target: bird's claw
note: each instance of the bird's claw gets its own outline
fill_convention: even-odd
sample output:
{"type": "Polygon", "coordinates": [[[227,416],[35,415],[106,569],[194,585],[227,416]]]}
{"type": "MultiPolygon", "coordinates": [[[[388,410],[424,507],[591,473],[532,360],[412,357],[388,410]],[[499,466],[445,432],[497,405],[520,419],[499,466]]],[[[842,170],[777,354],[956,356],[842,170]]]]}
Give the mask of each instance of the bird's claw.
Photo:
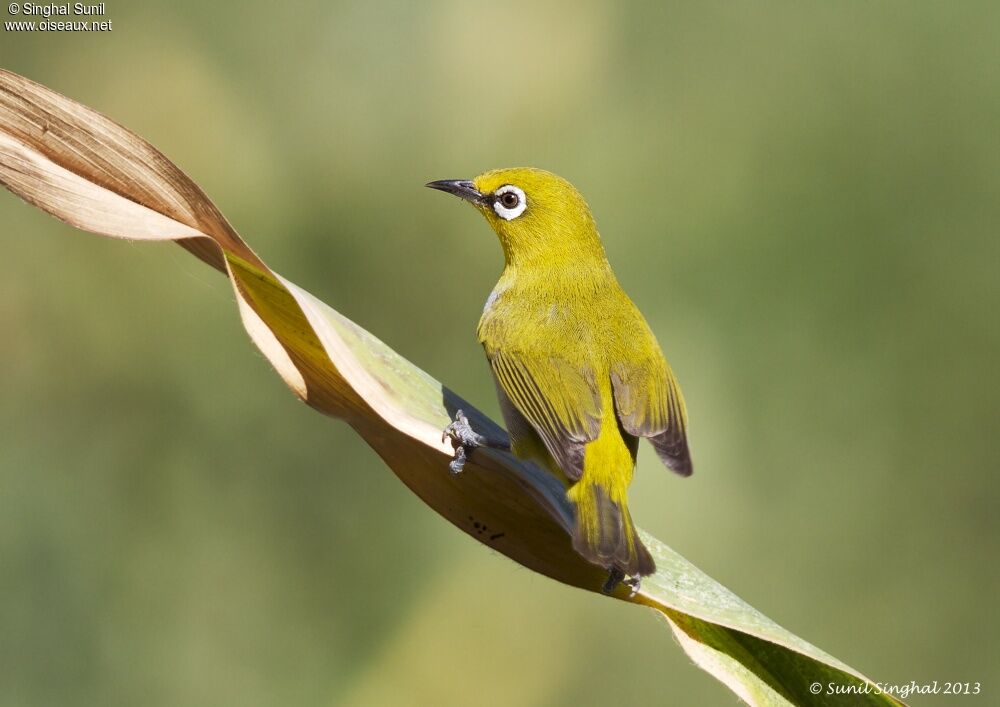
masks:
{"type": "Polygon", "coordinates": [[[442,431],[442,442],[450,439],[454,452],[454,457],[449,464],[450,473],[457,475],[461,473],[468,458],[469,453],[474,449],[488,444],[488,440],[473,430],[467,418],[462,410],[457,410],[454,420],[442,431]]]}
{"type": "Polygon", "coordinates": [[[463,470],[468,457],[464,446],[459,446],[455,448],[454,458],[449,463],[449,470],[453,475],[457,475],[461,474],[463,470]]]}
{"type": "Polygon", "coordinates": [[[634,597],[640,589],[641,583],[641,577],[637,576],[632,577],[628,576],[618,567],[612,567],[609,571],[609,575],[601,590],[603,594],[611,595],[619,583],[623,584],[629,587],[630,591],[629,598],[634,597]]]}
{"type": "Polygon", "coordinates": [[[602,593],[609,595],[613,593],[618,584],[625,579],[625,573],[617,567],[610,567],[607,579],[602,587],[602,593]]]}

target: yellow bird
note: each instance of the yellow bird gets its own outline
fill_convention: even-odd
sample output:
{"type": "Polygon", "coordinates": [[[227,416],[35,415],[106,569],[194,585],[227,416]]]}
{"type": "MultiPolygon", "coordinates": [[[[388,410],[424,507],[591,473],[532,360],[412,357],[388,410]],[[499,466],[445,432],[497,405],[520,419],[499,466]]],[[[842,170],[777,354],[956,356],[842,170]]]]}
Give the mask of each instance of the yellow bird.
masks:
{"type": "MultiPolygon", "coordinates": [[[[500,239],[506,266],[486,303],[477,331],[491,367],[514,455],[540,464],[563,481],[577,514],[573,546],[585,559],[609,570],[608,592],[625,576],[635,579],[655,572],[654,560],[638,538],[627,505],[627,490],[633,477],[639,437],[647,437],[666,466],[684,477],[693,473],[686,437],[686,410],[679,386],[643,316],[621,288],[609,264],[590,210],[582,195],[566,180],[533,167],[489,171],[471,180],[440,180],[426,185],[469,201],[483,214],[500,239]]],[[[489,442],[471,429],[461,412],[447,429],[457,452],[451,471],[460,471],[467,452],[489,442]]]]}

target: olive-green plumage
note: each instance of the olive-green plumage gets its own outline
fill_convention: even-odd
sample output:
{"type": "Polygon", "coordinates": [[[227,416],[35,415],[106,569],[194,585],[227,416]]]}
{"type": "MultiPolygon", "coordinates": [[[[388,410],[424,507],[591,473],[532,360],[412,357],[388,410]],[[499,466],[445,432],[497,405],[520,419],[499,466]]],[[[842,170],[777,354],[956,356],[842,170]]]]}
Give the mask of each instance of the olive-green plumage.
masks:
{"type": "Polygon", "coordinates": [[[656,566],[637,536],[627,506],[627,490],[633,475],[639,437],[648,437],[667,466],[686,477],[692,470],[686,439],[686,412],[680,390],[656,340],[639,311],[618,284],[605,255],[590,209],[578,191],[564,179],[543,170],[520,168],[489,171],[468,182],[440,182],[429,185],[464,197],[481,211],[500,238],[506,265],[485,307],[477,332],[492,369],[514,454],[540,463],[567,483],[567,493],[577,510],[574,548],[593,563],[634,576],[650,575],[656,566]]]}

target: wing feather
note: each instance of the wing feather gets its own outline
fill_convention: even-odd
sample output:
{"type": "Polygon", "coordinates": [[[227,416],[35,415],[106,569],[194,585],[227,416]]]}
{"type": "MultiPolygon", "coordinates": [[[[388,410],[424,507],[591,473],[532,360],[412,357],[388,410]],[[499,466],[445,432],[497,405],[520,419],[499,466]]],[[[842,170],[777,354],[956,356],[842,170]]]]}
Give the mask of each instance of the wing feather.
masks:
{"type": "Polygon", "coordinates": [[[649,356],[637,361],[619,361],[612,365],[611,374],[618,417],[623,429],[630,434],[649,439],[661,460],[672,470],[683,476],[689,476],[693,470],[687,440],[687,418],[685,405],[677,382],[665,359],[658,351],[656,356],[649,356]]]}
{"type": "Polygon", "coordinates": [[[488,356],[495,378],[513,405],[536,431],[547,449],[569,479],[578,480],[583,472],[584,450],[587,443],[596,439],[600,430],[600,396],[591,370],[577,368],[564,359],[554,356],[543,357],[493,350],[488,356]]]}

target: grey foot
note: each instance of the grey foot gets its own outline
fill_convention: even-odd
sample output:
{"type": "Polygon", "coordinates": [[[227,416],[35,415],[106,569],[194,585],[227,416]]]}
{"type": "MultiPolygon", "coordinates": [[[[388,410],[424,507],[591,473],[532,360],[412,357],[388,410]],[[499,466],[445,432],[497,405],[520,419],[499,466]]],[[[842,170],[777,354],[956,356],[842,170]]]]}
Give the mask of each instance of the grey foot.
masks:
{"type": "Polygon", "coordinates": [[[602,588],[602,593],[609,595],[613,593],[618,584],[621,583],[629,587],[630,591],[630,598],[634,596],[639,591],[641,584],[641,577],[628,577],[620,568],[614,567],[609,570],[608,578],[602,588]]]}
{"type": "Polygon", "coordinates": [[[602,593],[609,595],[613,593],[618,584],[625,580],[626,574],[616,567],[612,567],[609,571],[608,577],[602,588],[602,593]]]}
{"type": "Polygon", "coordinates": [[[453,421],[442,432],[442,442],[449,438],[454,451],[454,458],[449,464],[450,473],[457,475],[461,473],[469,455],[473,449],[483,446],[489,446],[489,440],[472,429],[467,418],[462,410],[458,410],[453,421]]]}

